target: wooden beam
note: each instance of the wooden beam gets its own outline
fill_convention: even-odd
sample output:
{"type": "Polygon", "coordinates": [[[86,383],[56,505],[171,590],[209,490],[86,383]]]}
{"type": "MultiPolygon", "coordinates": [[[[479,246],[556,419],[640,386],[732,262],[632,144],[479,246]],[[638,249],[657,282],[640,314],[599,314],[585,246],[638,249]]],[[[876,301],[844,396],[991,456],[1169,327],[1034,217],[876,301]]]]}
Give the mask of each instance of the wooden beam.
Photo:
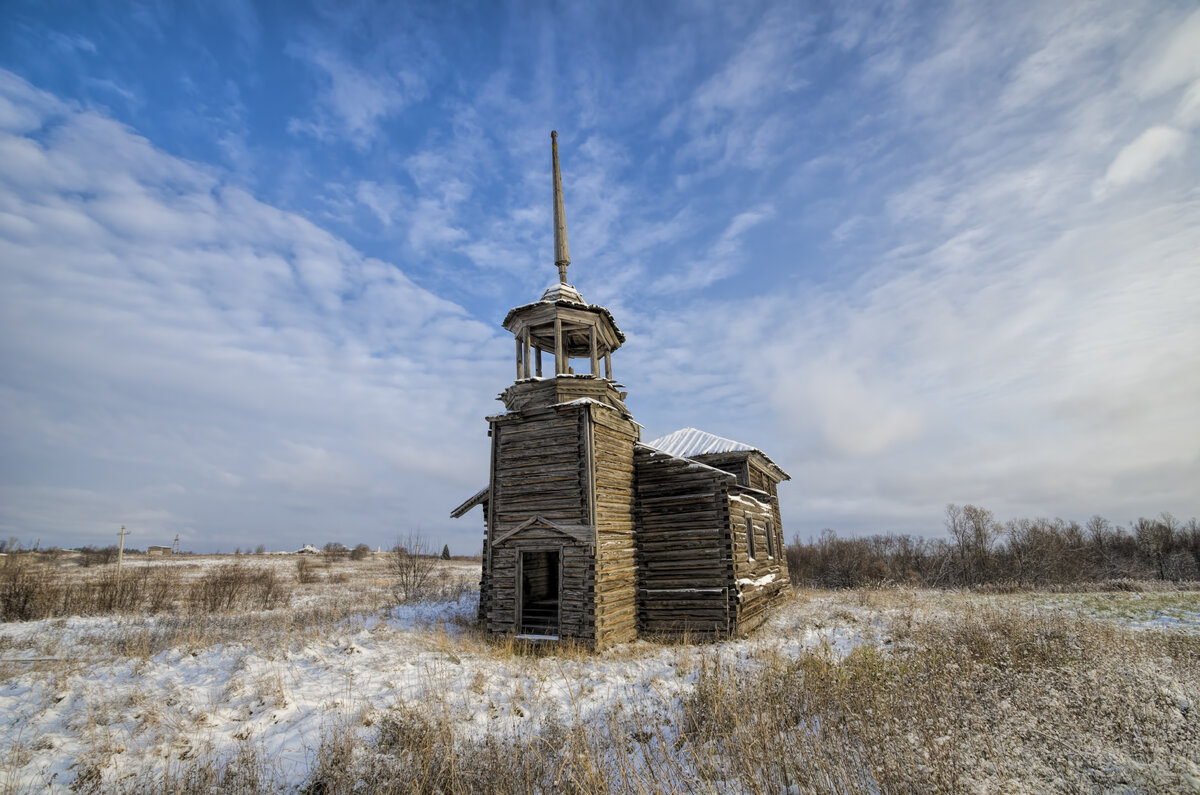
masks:
{"type": "Polygon", "coordinates": [[[535,360],[535,369],[537,377],[542,377],[542,352],[540,348],[535,348],[534,352],[535,360]]]}
{"type": "Polygon", "coordinates": [[[528,328],[525,328],[523,335],[523,377],[527,379],[531,377],[530,354],[531,347],[530,332],[528,328]]]}
{"type": "Polygon", "coordinates": [[[597,346],[596,331],[595,325],[590,325],[589,330],[590,360],[590,373],[594,377],[599,376],[599,370],[597,346]]]}
{"type": "Polygon", "coordinates": [[[561,318],[556,315],[554,322],[555,352],[555,372],[556,376],[568,372],[564,360],[565,347],[563,343],[561,318]]]}
{"type": "Polygon", "coordinates": [[[523,368],[522,365],[522,359],[523,347],[521,338],[515,339],[516,347],[516,379],[521,381],[523,368]]]}
{"type": "Polygon", "coordinates": [[[604,362],[605,378],[608,380],[612,380],[612,373],[610,352],[606,351],[604,355],[604,362]]]}

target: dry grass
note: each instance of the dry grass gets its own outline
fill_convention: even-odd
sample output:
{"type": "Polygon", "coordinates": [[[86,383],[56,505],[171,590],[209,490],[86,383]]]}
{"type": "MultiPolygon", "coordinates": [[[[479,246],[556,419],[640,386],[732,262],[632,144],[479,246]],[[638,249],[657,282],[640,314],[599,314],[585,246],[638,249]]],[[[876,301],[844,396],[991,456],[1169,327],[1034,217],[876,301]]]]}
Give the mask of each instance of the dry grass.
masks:
{"type": "MultiPolygon", "coordinates": [[[[890,652],[864,645],[841,659],[820,648],[793,659],[771,654],[749,665],[731,663],[712,651],[703,651],[693,687],[678,701],[627,705],[590,720],[552,715],[527,733],[465,734],[448,704],[397,704],[372,721],[365,746],[349,725],[333,726],[323,739],[303,791],[312,793],[471,792],[901,792],[1190,791],[1199,786],[1200,725],[1194,716],[1200,684],[1200,638],[1125,631],[1081,619],[1028,617],[1011,611],[983,607],[924,623],[905,647],[890,652]]],[[[207,782],[223,775],[219,769],[191,778],[207,782]]]]}
{"type": "Polygon", "coordinates": [[[187,566],[164,564],[128,567],[120,575],[113,565],[84,568],[66,567],[37,560],[28,554],[6,557],[0,568],[0,621],[23,621],[60,617],[123,614],[200,613],[227,612],[245,609],[268,609],[287,604],[290,588],[272,566],[257,566],[241,563],[229,563],[192,573],[187,566]]]}
{"type": "MultiPolygon", "coordinates": [[[[137,666],[168,650],[207,650],[226,643],[244,657],[209,708],[242,703],[249,713],[294,711],[298,688],[291,664],[311,659],[314,642],[342,644],[347,661],[361,633],[410,633],[397,648],[419,650],[425,683],[417,690],[398,688],[382,699],[359,695],[359,683],[376,672],[347,664],[342,693],[328,693],[330,705],[309,749],[306,774],[287,773],[247,728],[233,745],[209,745],[206,715],[180,716],[160,704],[177,696],[85,691],[86,710],[74,718],[80,743],[71,785],[80,791],[383,793],[396,792],[975,792],[1200,791],[1200,634],[1123,628],[1119,606],[1146,600],[1146,593],[1104,594],[1109,612],[1083,610],[1096,595],[987,594],[896,589],[803,592],[750,640],[693,645],[674,642],[630,644],[596,655],[579,648],[488,642],[470,626],[390,629],[371,620],[392,603],[381,565],[336,563],[309,585],[290,581],[292,608],[151,616],[94,639],[94,648],[137,666]],[[596,692],[606,675],[640,669],[662,672],[608,701],[596,692]],[[132,740],[162,756],[133,764],[132,740]],[[256,656],[271,655],[271,668],[250,664],[256,656]]],[[[46,694],[69,692],[90,680],[83,664],[48,663],[46,694]]],[[[40,754],[56,753],[30,737],[8,743],[0,774],[25,769],[40,754]]],[[[1197,594],[1152,594],[1157,611],[1195,607],[1197,594]]],[[[469,571],[445,568],[443,579],[472,579],[469,571]]],[[[18,790],[16,776],[0,777],[0,791],[18,790]]],[[[29,709],[54,711],[53,697],[29,709]]],[[[220,566],[194,571],[194,583],[220,566]]]]}

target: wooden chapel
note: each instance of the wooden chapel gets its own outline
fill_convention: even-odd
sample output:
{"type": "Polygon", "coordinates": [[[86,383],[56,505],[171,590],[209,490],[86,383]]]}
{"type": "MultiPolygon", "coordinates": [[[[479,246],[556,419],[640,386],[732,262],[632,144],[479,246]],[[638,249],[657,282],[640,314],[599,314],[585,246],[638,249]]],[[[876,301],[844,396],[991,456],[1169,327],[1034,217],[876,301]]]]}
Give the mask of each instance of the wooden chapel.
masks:
{"type": "Polygon", "coordinates": [[[747,632],[767,618],[769,608],[790,592],[776,486],[789,475],[756,448],[687,427],[645,445],[613,376],[612,355],[626,340],[607,308],[587,303],[566,278],[570,262],[556,133],[552,132],[554,247],[559,280],[536,301],[510,310],[502,324],[515,338],[516,380],[499,395],[507,411],[487,418],[491,440],[490,484],[450,513],[458,518],[480,504],[486,520],[478,617],[491,635],[513,634],[535,640],[570,640],[599,649],[647,635],[679,633],[718,637],[747,632]],[[553,358],[553,372],[544,372],[543,355],[553,358]]]}

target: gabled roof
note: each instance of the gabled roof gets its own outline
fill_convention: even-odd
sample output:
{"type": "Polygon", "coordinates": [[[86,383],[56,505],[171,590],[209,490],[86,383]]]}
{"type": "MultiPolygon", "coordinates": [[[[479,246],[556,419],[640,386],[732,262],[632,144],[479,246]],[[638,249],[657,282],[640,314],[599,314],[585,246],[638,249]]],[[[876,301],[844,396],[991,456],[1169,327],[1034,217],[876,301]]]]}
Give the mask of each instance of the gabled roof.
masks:
{"type": "Polygon", "coordinates": [[[759,451],[755,447],[689,427],[678,430],[647,443],[649,445],[672,455],[686,458],[698,455],[742,451],[759,451]]]}
{"type": "Polygon", "coordinates": [[[779,472],[783,480],[787,480],[791,477],[760,449],[747,444],[688,427],[677,430],[645,444],[677,457],[692,459],[698,457],[741,452],[756,453],[779,472]]]}

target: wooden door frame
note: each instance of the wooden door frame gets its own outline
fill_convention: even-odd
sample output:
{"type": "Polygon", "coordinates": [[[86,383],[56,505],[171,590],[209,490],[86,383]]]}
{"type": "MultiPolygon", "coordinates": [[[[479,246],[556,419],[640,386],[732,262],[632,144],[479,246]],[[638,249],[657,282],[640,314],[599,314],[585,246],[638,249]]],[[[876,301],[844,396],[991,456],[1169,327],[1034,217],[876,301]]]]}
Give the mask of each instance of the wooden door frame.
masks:
{"type": "Polygon", "coordinates": [[[562,608],[564,589],[564,553],[567,543],[554,544],[540,543],[536,545],[515,547],[517,558],[515,570],[516,574],[514,606],[515,605],[514,627],[518,636],[524,634],[522,625],[524,595],[523,590],[524,558],[525,552],[556,552],[558,557],[557,588],[558,616],[558,629],[557,636],[561,638],[562,634],[562,608]]]}

